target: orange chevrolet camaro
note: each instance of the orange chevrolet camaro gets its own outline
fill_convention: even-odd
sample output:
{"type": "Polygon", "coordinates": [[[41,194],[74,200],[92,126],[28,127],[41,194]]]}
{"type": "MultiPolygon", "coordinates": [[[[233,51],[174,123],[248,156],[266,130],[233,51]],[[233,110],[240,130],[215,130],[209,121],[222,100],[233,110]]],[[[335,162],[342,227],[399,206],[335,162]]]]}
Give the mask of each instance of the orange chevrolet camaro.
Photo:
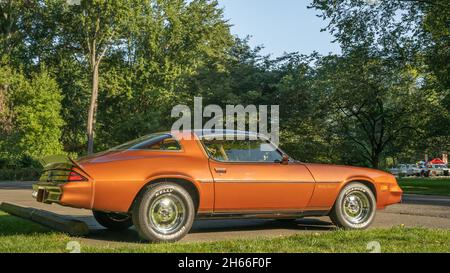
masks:
{"type": "Polygon", "coordinates": [[[68,158],[66,162],[59,160],[47,161],[39,182],[33,185],[33,196],[39,202],[54,203],[77,208],[90,209],[100,225],[113,230],[126,229],[134,225],[142,238],[155,242],[178,240],[188,233],[195,218],[269,218],[291,220],[308,216],[329,216],[337,227],[352,229],[362,229],[368,227],[374,219],[376,210],[401,201],[402,192],[393,175],[378,170],[357,167],[302,163],[292,159],[268,140],[255,133],[236,131],[207,132],[199,130],[180,133],[154,133],[124,144],[107,151],[74,161],[68,158]]]}

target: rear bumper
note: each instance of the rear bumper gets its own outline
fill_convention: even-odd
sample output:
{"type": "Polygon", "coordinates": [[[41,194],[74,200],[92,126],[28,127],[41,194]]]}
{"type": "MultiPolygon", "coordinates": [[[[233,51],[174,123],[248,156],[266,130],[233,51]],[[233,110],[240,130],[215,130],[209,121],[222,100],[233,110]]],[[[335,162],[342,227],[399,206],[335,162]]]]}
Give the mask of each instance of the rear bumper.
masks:
{"type": "Polygon", "coordinates": [[[93,185],[94,183],[92,179],[79,164],[66,156],[51,156],[44,159],[42,163],[44,167],[44,169],[38,182],[33,185],[33,191],[32,196],[39,202],[49,204],[56,203],[61,205],[79,208],[92,208],[93,190],[93,185]]]}
{"type": "Polygon", "coordinates": [[[35,184],[34,183],[33,188],[32,196],[38,202],[49,204],[55,203],[58,204],[71,207],[79,208],[92,209],[92,182],[69,182],[58,184],[52,184],[41,182],[39,182],[35,184]]]}
{"type": "Polygon", "coordinates": [[[55,203],[59,203],[61,199],[62,193],[62,189],[60,186],[41,183],[40,183],[33,184],[33,188],[32,197],[36,199],[39,203],[40,202],[48,204],[55,203]]]}

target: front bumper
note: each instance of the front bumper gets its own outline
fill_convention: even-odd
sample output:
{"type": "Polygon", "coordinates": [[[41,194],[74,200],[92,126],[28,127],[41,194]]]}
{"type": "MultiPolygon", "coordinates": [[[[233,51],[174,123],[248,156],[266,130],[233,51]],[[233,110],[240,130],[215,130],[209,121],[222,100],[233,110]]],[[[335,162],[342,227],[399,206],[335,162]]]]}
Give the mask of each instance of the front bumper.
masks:
{"type": "Polygon", "coordinates": [[[381,183],[377,185],[377,208],[379,209],[383,209],[387,206],[399,203],[401,204],[403,191],[402,190],[396,182],[395,183],[391,182],[392,183],[381,183]]]}
{"type": "Polygon", "coordinates": [[[403,190],[397,185],[395,185],[390,187],[388,192],[389,192],[387,197],[386,204],[389,205],[399,203],[401,203],[402,199],[403,190]]]}

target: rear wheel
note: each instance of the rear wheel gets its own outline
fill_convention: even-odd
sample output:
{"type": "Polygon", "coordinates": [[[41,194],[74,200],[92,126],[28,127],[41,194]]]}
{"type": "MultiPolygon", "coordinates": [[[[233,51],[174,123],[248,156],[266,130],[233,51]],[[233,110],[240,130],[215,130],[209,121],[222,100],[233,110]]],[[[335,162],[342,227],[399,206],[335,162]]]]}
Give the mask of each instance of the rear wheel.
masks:
{"type": "Polygon", "coordinates": [[[104,212],[98,211],[93,211],[93,213],[94,217],[99,224],[111,230],[118,231],[125,230],[132,226],[133,224],[131,216],[127,214],[111,213],[104,212]]]}
{"type": "Polygon", "coordinates": [[[343,188],[339,195],[329,216],[334,224],[340,228],[351,229],[365,229],[371,224],[374,218],[376,210],[376,200],[374,194],[368,187],[361,183],[354,182],[347,185],[343,188]]]}
{"type": "Polygon", "coordinates": [[[133,222],[138,231],[140,236],[144,239],[153,242],[171,242],[179,240],[187,234],[191,228],[195,215],[195,209],[193,201],[189,193],[184,188],[177,184],[168,182],[152,185],[146,188],[138,197],[133,208],[133,222]]]}

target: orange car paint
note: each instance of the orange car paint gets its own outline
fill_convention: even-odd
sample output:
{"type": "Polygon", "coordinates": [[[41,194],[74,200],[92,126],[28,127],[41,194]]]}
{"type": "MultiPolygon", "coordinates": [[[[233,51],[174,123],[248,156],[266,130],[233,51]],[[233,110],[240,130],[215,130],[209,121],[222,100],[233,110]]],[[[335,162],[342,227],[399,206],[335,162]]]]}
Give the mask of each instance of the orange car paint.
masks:
{"type": "Polygon", "coordinates": [[[182,147],[182,151],[126,150],[101,153],[79,160],[78,163],[88,175],[88,182],[69,182],[62,185],[61,204],[73,207],[115,212],[128,212],[140,191],[149,183],[164,180],[181,180],[194,184],[199,196],[198,213],[286,211],[330,210],[343,186],[352,181],[364,182],[375,190],[378,208],[383,208],[388,205],[400,202],[402,193],[394,177],[390,174],[377,170],[365,168],[291,162],[286,165],[278,163],[237,163],[219,162],[209,158],[196,134],[192,134],[191,141],[175,134],[182,147]]]}

